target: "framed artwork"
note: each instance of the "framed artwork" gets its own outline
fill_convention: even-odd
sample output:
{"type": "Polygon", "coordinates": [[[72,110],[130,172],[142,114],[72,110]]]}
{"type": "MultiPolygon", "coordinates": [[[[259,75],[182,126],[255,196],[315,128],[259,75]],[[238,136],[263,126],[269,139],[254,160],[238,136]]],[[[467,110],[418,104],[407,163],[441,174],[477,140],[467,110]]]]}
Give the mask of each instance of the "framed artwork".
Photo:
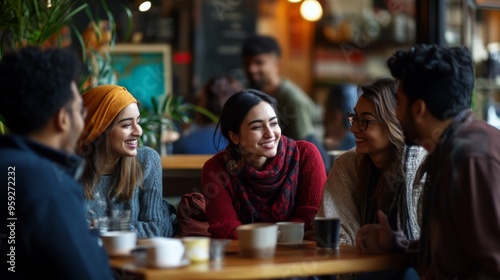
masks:
{"type": "Polygon", "coordinates": [[[148,108],[152,107],[151,97],[172,94],[172,58],[170,45],[166,44],[116,44],[114,47],[109,49],[111,57],[111,65],[115,73],[118,85],[123,86],[139,101],[140,105],[148,108]]]}

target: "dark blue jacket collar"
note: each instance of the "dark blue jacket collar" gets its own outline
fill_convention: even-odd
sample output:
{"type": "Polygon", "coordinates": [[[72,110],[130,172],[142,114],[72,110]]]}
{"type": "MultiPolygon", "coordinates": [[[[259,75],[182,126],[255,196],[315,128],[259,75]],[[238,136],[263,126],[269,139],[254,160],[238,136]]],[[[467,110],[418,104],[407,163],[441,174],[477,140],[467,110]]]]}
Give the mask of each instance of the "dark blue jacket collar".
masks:
{"type": "Polygon", "coordinates": [[[83,171],[84,165],[83,159],[77,155],[64,152],[42,144],[20,135],[19,134],[9,134],[0,136],[0,149],[16,149],[30,151],[41,157],[49,159],[75,178],[75,181],[79,179],[83,171]]]}

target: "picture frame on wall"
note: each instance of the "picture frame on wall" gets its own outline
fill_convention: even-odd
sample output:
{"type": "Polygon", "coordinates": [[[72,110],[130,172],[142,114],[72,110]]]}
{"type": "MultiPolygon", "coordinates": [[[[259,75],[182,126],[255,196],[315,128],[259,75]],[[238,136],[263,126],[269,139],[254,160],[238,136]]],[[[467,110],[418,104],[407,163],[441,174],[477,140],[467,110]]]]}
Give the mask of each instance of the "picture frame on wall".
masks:
{"type": "Polygon", "coordinates": [[[172,61],[171,46],[168,44],[117,44],[109,50],[111,57],[111,65],[116,76],[117,84],[126,88],[138,101],[140,105],[150,109],[152,106],[151,98],[171,94],[172,94],[172,61]]]}

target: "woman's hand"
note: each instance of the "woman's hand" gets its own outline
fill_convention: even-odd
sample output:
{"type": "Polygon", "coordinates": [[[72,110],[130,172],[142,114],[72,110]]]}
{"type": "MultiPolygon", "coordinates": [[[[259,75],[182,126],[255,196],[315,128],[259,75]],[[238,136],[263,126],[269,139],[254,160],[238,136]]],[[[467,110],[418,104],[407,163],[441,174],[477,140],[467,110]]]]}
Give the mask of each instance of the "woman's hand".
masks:
{"type": "Polygon", "coordinates": [[[387,217],[380,209],[377,213],[379,224],[373,224],[365,225],[358,230],[356,237],[355,243],[358,248],[362,253],[373,254],[387,253],[390,252],[393,246],[394,238],[394,233],[390,227],[388,222],[387,217]]]}

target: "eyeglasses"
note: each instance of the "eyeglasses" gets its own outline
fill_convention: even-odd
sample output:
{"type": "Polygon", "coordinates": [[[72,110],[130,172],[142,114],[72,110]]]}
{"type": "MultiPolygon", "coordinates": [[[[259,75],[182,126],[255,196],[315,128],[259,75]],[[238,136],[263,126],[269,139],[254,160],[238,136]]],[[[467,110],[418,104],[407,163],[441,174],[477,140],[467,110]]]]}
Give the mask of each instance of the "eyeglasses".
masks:
{"type": "Polygon", "coordinates": [[[378,120],[368,120],[361,118],[360,118],[355,114],[351,112],[348,112],[348,120],[351,126],[352,126],[354,122],[357,124],[359,130],[362,131],[366,131],[368,127],[369,123],[380,122],[382,121],[378,120]]]}

